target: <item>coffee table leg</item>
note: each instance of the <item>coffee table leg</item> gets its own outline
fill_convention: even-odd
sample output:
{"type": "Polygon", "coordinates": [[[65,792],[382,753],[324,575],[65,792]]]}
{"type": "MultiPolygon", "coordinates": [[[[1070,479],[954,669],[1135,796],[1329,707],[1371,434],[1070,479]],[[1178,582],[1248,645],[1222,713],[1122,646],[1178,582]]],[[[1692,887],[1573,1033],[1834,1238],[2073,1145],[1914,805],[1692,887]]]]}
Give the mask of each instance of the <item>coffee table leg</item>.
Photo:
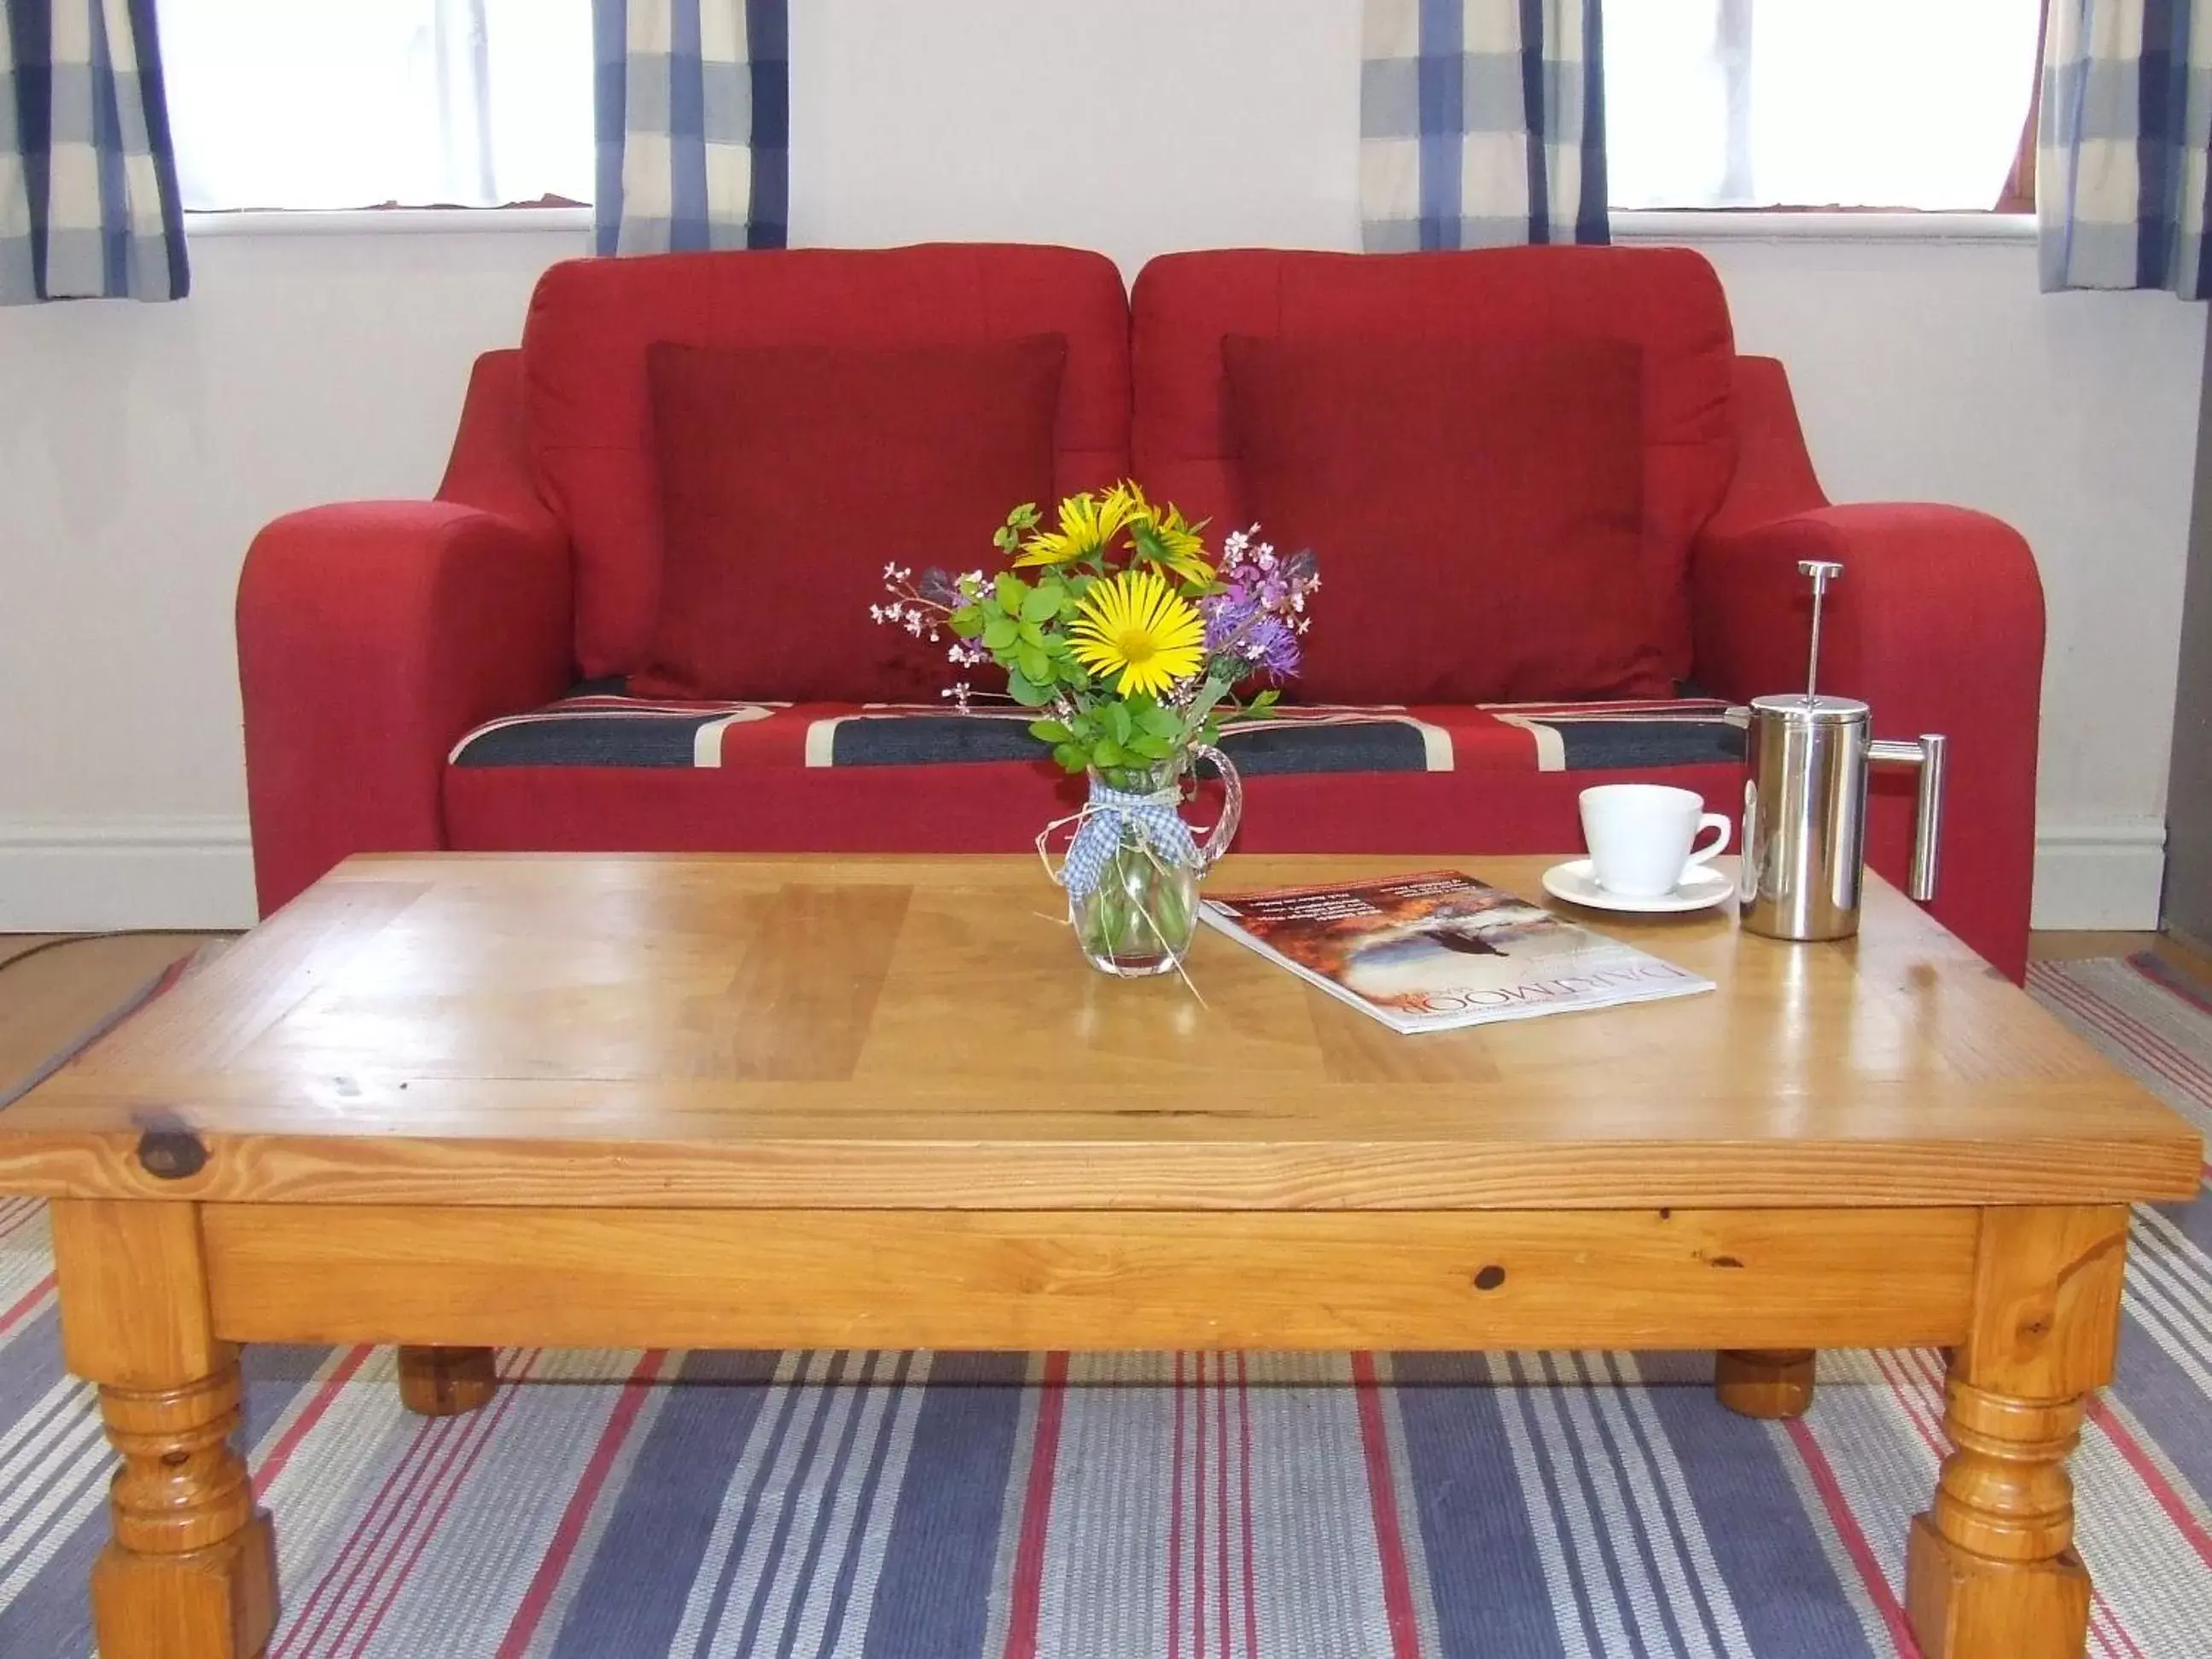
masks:
{"type": "Polygon", "coordinates": [[[242,1389],[236,1348],[213,1337],[198,1209],[189,1203],[70,1200],[53,1205],[53,1229],[65,1359],[72,1372],[98,1384],[105,1430],[123,1460],[111,1488],[111,1540],[94,1566],[91,1590],[94,1626],[103,1659],[252,1659],[264,1652],[276,1615],[274,1538],[267,1514],[256,1510],[248,1469],[230,1439],[239,1423],[242,1389]]]}
{"type": "Polygon", "coordinates": [[[493,1349],[402,1346],[397,1357],[402,1403],[410,1411],[430,1418],[464,1414],[489,1402],[496,1389],[495,1355],[493,1349]]]}
{"type": "Polygon", "coordinates": [[[1786,1419],[1802,1416],[1810,1406],[1814,1392],[1816,1354],[1810,1349],[1719,1351],[1716,1357],[1716,1395],[1722,1405],[1738,1414],[1758,1419],[1786,1419]]]}
{"type": "Polygon", "coordinates": [[[2111,1379],[2129,1221],[2124,1207],[1984,1211],[1971,1332],[1951,1361],[1945,1427],[1954,1449],[1943,1463],[1932,1508],[1913,1520],[1907,1559],[1907,1614],[1925,1659],[2075,1659],[2085,1651],[2090,1596],[2089,1577],[2073,1547],[2073,1487],[2065,1463],[2077,1440],[2087,1395],[2111,1379]]]}

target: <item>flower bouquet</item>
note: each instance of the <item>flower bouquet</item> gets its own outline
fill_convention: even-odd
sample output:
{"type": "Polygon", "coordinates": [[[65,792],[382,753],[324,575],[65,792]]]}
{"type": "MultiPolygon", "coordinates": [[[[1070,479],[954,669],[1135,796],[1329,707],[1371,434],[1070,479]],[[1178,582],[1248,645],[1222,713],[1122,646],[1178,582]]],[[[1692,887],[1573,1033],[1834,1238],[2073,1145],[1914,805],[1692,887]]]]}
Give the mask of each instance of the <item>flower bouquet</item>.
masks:
{"type": "MultiPolygon", "coordinates": [[[[1096,967],[1124,977],[1177,970],[1197,924],[1197,884],[1233,836],[1242,791],[1233,767],[1217,747],[1224,720],[1263,718],[1298,668],[1309,598],[1320,584],[1311,554],[1279,555],[1252,530],[1223,538],[1218,565],[1209,560],[1200,533],[1174,506],[1154,506],[1133,482],[1063,500],[1050,529],[1034,504],[1016,507],[994,538],[1009,568],[958,574],[885,567],[890,603],[871,607],[874,620],[942,643],[958,669],[994,662],[1006,672],[1006,698],[1039,714],[1029,728],[1069,773],[1089,775],[1091,792],[1059,872],[1082,949],[1096,967]],[[1202,757],[1219,771],[1227,791],[1224,815],[1202,848],[1179,812],[1194,762],[1202,757]]],[[[963,679],[945,693],[965,710],[982,694],[963,679]]]]}

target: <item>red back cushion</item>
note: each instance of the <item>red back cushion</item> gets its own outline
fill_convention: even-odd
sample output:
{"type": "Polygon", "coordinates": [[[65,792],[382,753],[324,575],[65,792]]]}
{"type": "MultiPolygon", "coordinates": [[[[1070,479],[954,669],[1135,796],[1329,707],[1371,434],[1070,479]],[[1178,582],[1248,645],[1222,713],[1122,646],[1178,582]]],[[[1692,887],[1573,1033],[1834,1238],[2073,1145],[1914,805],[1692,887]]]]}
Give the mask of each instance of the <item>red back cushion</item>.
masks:
{"type": "Polygon", "coordinates": [[[1009,343],[878,349],[796,346],[717,349],[661,343],[647,351],[665,546],[659,615],[632,691],[645,696],[811,702],[934,702],[956,677],[945,659],[951,635],[934,643],[869,621],[869,605],[884,600],[884,564],[895,562],[918,576],[932,564],[954,572],[994,564],[992,535],[1016,504],[1045,501],[1054,479],[1054,419],[1066,348],[1054,335],[1009,343]]]}
{"type": "Polygon", "coordinates": [[[1133,292],[1134,461],[1148,491],[1225,527],[1253,520],[1230,422],[1221,341],[1229,334],[1319,340],[1389,337],[1462,343],[1584,338],[1618,339],[1640,347],[1643,362],[1643,570],[1664,671],[1677,677],[1688,672],[1687,561],[1692,538],[1721,500],[1735,464],[1729,404],[1734,347],[1725,300],[1715,273],[1701,256],[1687,250],[1551,246],[1382,256],[1254,250],[1180,253],[1153,259],[1140,274],[1133,292]]]}
{"type": "Polygon", "coordinates": [[[540,492],[569,530],[575,554],[576,656],[586,676],[626,673],[638,666],[656,613],[662,551],[646,365],[647,347],[659,340],[706,346],[796,345],[896,346],[970,343],[1055,334],[1066,341],[1054,431],[1054,495],[1106,483],[1128,472],[1127,309],[1119,272],[1103,255],[1052,246],[932,245],[884,250],[775,250],[578,260],[551,267],[537,284],[523,337],[526,410],[533,470],[540,492]]]}
{"type": "Polygon", "coordinates": [[[1662,696],[1669,691],[1640,580],[1642,477],[1640,352],[1620,341],[1455,342],[1267,340],[1231,336],[1224,345],[1245,501],[1279,550],[1313,550],[1323,577],[1297,695],[1314,702],[1446,703],[1662,696]]]}

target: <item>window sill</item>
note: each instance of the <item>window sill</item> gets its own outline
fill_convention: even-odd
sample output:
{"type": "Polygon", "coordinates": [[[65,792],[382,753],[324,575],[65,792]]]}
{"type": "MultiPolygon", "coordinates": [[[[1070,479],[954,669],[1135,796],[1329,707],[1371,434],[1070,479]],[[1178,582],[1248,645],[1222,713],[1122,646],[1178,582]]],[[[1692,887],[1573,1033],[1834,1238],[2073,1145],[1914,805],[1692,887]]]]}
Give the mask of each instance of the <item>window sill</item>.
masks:
{"type": "Polygon", "coordinates": [[[1615,210],[1609,216],[1613,240],[1623,243],[1788,242],[1847,244],[1955,242],[2033,244],[2038,224],[2033,215],[1966,212],[1690,210],[1615,210]]]}
{"type": "Polygon", "coordinates": [[[587,235],[593,222],[590,207],[503,207],[488,208],[367,209],[335,210],[276,210],[185,213],[185,222],[188,237],[278,237],[323,235],[549,233],[587,235]]]}
{"type": "MultiPolygon", "coordinates": [[[[1610,216],[1613,240],[1622,243],[1806,242],[1850,244],[1909,242],[2033,243],[2037,224],[2033,216],[1967,212],[1616,210],[1610,216]]],[[[191,237],[551,233],[587,234],[593,221],[589,207],[321,210],[266,210],[186,213],[185,224],[191,237]]]]}

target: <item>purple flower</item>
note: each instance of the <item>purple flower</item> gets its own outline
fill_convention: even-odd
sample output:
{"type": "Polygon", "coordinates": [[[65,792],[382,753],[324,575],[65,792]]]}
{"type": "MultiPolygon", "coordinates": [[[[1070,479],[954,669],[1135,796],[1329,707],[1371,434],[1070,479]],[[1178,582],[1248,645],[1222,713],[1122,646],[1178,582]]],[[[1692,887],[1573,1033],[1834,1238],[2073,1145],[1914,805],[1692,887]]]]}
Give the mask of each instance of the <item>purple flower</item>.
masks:
{"type": "Polygon", "coordinates": [[[1203,650],[1210,656],[1239,649],[1242,639],[1260,613],[1257,604],[1242,589],[1236,586],[1200,602],[1206,625],[1203,650]]]}
{"type": "Polygon", "coordinates": [[[1296,673],[1299,654],[1294,635],[1283,621],[1263,610],[1254,599],[1233,604],[1226,595],[1218,595],[1203,603],[1206,623],[1204,647],[1209,658],[1226,658],[1282,676],[1296,673]]]}
{"type": "Polygon", "coordinates": [[[1257,526],[1224,538],[1218,577],[1223,590],[1199,602],[1206,623],[1205,649],[1210,659],[1228,659],[1237,678],[1261,671],[1279,680],[1292,677],[1300,671],[1302,651],[1298,637],[1309,624],[1303,617],[1307,592],[1318,586],[1317,564],[1310,550],[1279,556],[1271,544],[1259,540],[1257,526]]]}
{"type": "Polygon", "coordinates": [[[1279,680],[1293,677],[1300,671],[1301,652],[1296,635],[1282,620],[1272,615],[1261,615],[1253,622],[1240,647],[1240,655],[1279,680]]]}

